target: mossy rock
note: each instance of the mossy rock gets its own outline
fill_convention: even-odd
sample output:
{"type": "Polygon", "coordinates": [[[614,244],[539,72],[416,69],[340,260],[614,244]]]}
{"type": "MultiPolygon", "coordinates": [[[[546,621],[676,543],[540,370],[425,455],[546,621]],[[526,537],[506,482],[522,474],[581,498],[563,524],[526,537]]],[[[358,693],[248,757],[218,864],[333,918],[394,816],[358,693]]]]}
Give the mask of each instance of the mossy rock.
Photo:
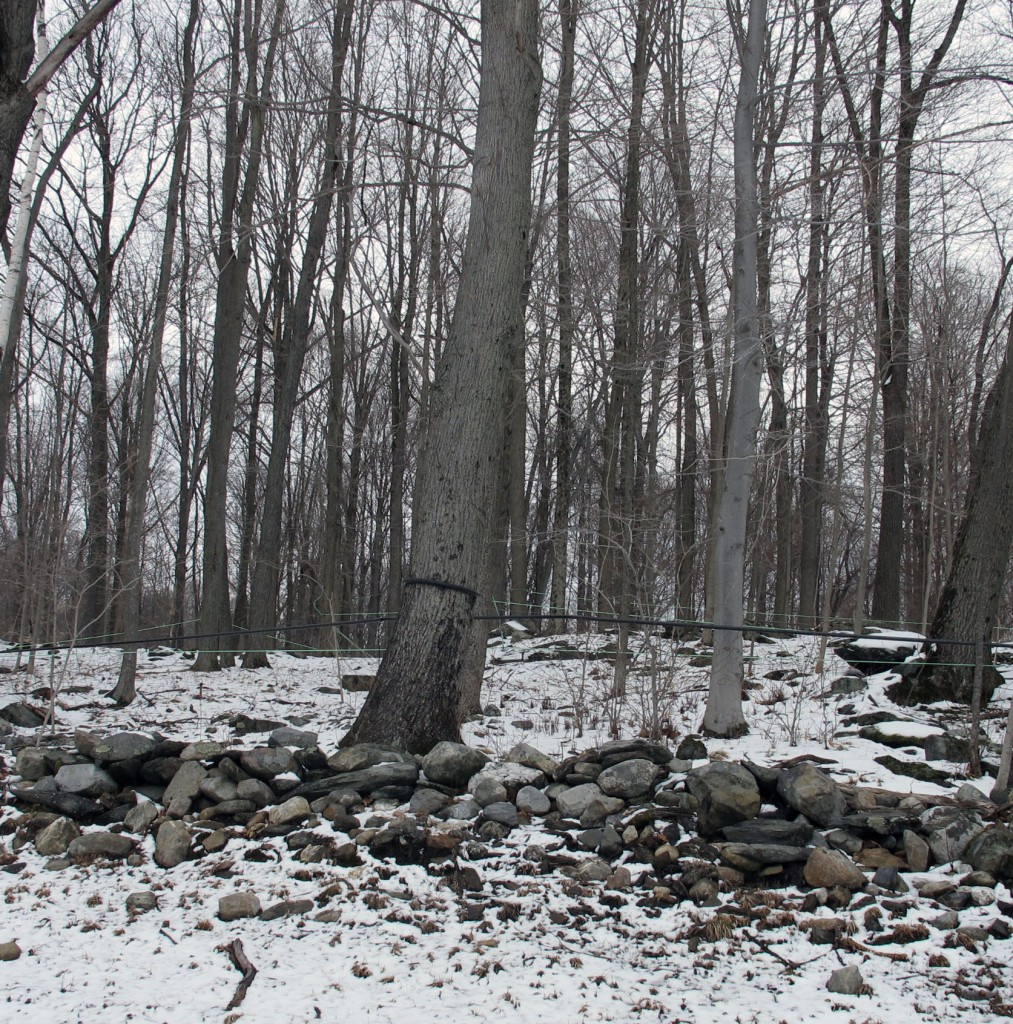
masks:
{"type": "Polygon", "coordinates": [[[950,773],[934,768],[920,762],[907,762],[889,755],[885,755],[874,759],[879,764],[896,774],[913,778],[920,781],[944,784],[951,782],[950,773]]]}

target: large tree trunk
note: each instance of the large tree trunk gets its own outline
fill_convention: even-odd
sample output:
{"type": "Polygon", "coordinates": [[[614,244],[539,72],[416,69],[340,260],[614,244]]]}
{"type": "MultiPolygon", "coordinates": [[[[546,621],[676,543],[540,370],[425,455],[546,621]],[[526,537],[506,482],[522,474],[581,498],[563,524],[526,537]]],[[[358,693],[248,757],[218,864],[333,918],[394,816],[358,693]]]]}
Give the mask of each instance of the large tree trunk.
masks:
{"type": "Polygon", "coordinates": [[[753,145],[753,115],[757,94],[759,69],[766,29],[766,0],[750,0],[747,26],[740,45],[741,67],[734,125],[735,221],[732,287],[734,315],[734,352],[726,435],[726,460],[717,513],[717,532],[714,563],[716,623],[723,628],[715,629],[710,687],[702,728],[711,735],[736,736],[747,730],[742,708],[743,660],[742,656],[743,588],[746,527],[749,492],[755,458],[760,411],[759,396],[763,365],[757,306],[757,242],[758,208],[755,159],[753,145]]]}
{"type": "Polygon", "coordinates": [[[530,181],[540,76],[537,54],[537,4],[532,0],[482,0],[482,67],[469,226],[455,314],[431,394],[431,420],[420,461],[416,495],[418,518],[411,559],[412,584],[406,586],[401,616],[367,701],[343,744],[367,741],[393,743],[410,751],[426,751],[439,740],[459,738],[462,674],[467,669],[475,640],[472,611],[487,568],[488,518],[500,480],[507,376],[522,338],[522,292],[530,214],[530,181]]]}
{"type": "Polygon", "coordinates": [[[953,700],[971,702],[975,646],[980,640],[985,659],[983,699],[987,700],[999,680],[997,672],[990,668],[990,647],[1013,547],[1013,461],[1009,453],[1013,438],[1013,327],[1011,323],[1004,361],[984,410],[976,460],[979,467],[972,484],[966,515],[959,531],[949,576],[941,595],[928,636],[935,641],[929,659],[929,667],[910,688],[900,683],[901,696],[916,701],[953,700]],[[937,642],[943,638],[961,642],[952,644],[937,642]]]}

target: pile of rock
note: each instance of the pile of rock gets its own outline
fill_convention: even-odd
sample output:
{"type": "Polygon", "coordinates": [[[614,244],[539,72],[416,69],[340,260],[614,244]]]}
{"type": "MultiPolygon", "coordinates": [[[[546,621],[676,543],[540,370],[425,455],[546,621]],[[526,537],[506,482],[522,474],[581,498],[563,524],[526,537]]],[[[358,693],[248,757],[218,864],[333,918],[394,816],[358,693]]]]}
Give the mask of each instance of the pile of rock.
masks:
{"type": "Polygon", "coordinates": [[[1013,882],[1013,831],[996,820],[996,809],[969,785],[950,798],[924,798],[840,785],[809,760],[768,767],[710,759],[701,740],[687,737],[676,750],[641,739],[618,740],[559,762],[522,743],[496,763],[481,751],[456,743],[439,743],[423,758],[368,743],[328,755],[318,747],[316,733],[286,726],[272,730],[263,745],[235,748],[211,741],[188,743],[148,734],[75,732],[72,746],[22,746],[16,755],[9,798],[27,812],[4,826],[15,833],[7,870],[17,870],[16,853],[30,841],[54,870],[73,862],[98,858],[144,860],[137,840],[150,832],[155,838],[154,860],[165,869],[222,848],[231,841],[282,837],[302,861],[356,864],[364,847],[380,857],[438,865],[452,863],[462,889],[475,884],[453,856],[462,846],[468,860],[479,860],[518,826],[536,824],[541,834],[524,852],[525,872],[561,870],[581,881],[604,881],[616,889],[638,884],[662,902],[714,903],[720,889],[806,885],[840,902],[872,881],[884,891],[904,891],[903,872],[961,859],[973,868],[976,879],[945,894],[953,910],[982,899],[978,883],[1013,882]],[[82,825],[105,826],[82,834],[82,825]]]}

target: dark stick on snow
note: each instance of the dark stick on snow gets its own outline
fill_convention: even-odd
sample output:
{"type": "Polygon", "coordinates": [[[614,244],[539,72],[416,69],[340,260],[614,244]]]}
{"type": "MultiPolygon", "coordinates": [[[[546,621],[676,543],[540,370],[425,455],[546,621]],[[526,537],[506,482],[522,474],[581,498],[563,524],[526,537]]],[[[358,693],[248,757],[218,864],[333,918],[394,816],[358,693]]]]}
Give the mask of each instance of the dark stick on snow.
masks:
{"type": "Polygon", "coordinates": [[[227,953],[234,966],[243,973],[243,979],[239,982],[235,994],[225,1010],[236,1009],[244,1000],[248,990],[257,973],[256,967],[250,962],[246,956],[240,939],[236,939],[232,943],[218,947],[219,951],[227,953]]]}

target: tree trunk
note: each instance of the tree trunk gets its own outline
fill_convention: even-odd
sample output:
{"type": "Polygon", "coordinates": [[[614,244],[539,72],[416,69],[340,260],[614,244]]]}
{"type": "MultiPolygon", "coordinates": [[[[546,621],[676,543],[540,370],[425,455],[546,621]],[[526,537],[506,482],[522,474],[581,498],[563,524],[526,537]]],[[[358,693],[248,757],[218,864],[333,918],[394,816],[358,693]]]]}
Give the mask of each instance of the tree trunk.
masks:
{"type": "MultiPolygon", "coordinates": [[[[182,60],[184,73],[179,121],[176,130],[153,320],[151,344],[144,376],[137,420],[137,443],[133,474],[133,486],[120,567],[123,595],[123,636],[126,641],[138,640],[141,604],[141,552],[154,432],[157,391],[162,362],[162,346],[165,328],[179,208],[179,197],[189,136],[195,77],[193,42],[199,15],[199,0],[190,0],[189,17],[184,31],[182,60]]],[[[110,695],[118,705],[127,706],[135,699],[137,648],[124,649],[117,683],[110,695]]]]}
{"type": "Polygon", "coordinates": [[[750,0],[747,26],[740,43],[741,68],[734,123],[735,228],[732,286],[734,317],[734,354],[726,432],[727,454],[717,513],[717,534],[714,559],[716,624],[725,628],[715,629],[710,687],[702,728],[710,734],[724,737],[742,734],[747,729],[742,709],[743,659],[742,646],[744,558],[748,501],[754,462],[760,411],[759,396],[763,367],[757,305],[757,243],[758,209],[755,159],[753,145],[753,117],[758,87],[758,77],[766,30],[766,0],[750,0]]]}
{"type": "Polygon", "coordinates": [[[487,563],[488,517],[500,479],[507,376],[522,338],[522,293],[530,215],[530,181],[540,73],[537,58],[537,5],[531,0],[482,0],[482,67],[469,226],[455,314],[431,394],[431,420],[420,461],[416,494],[418,521],[411,558],[412,584],[407,586],[401,615],[370,694],[343,744],[386,741],[408,750],[424,752],[441,739],[459,739],[462,674],[474,650],[475,634],[472,613],[487,563]]]}
{"type": "Polygon", "coordinates": [[[250,147],[241,191],[239,187],[239,167],[243,146],[238,107],[243,0],[236,0],[232,25],[234,52],[231,72],[234,89],[229,102],[223,199],[223,217],[216,256],[219,270],[213,341],[213,371],[210,432],[208,442],[204,516],[203,584],[199,633],[219,639],[217,645],[212,641],[195,659],[193,671],[218,670],[222,663],[215,648],[231,633],[226,524],[229,458],[234,426],[237,377],[248,271],[252,260],[253,215],[262,155],[264,122],[270,97],[274,60],[285,12],[285,0],[277,2],[259,89],[256,82],[259,42],[256,29],[246,33],[248,72],[244,104],[250,127],[250,147]]]}

